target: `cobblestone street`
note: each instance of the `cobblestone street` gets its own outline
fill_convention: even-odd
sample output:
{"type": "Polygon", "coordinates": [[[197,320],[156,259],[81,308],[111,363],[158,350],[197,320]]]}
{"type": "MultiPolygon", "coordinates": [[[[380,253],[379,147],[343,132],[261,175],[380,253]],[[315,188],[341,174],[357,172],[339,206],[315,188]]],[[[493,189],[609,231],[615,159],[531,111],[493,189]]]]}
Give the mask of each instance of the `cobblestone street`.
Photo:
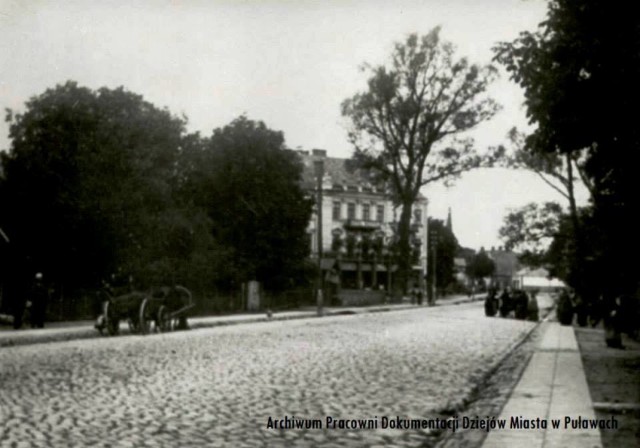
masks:
{"type": "Polygon", "coordinates": [[[481,302],[469,304],[402,311],[220,327],[149,336],[126,336],[34,345],[0,349],[0,440],[3,446],[329,446],[370,446],[390,444],[397,446],[428,446],[436,435],[426,430],[362,429],[326,429],[327,416],[334,419],[433,418],[457,409],[481,378],[533,328],[534,323],[484,316],[481,302]],[[267,422],[286,418],[321,419],[323,429],[270,429],[267,422]]]}

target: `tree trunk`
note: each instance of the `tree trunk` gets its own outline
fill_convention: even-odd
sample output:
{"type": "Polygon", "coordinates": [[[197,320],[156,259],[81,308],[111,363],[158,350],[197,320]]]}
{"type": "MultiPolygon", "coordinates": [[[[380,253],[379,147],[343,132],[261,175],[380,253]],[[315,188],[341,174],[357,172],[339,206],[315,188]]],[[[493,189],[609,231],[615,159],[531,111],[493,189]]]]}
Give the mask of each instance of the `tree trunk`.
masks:
{"type": "Polygon", "coordinates": [[[584,299],[588,296],[588,291],[586,291],[586,287],[584,267],[585,260],[584,253],[584,247],[582,235],[582,230],[575,197],[574,186],[573,162],[570,153],[566,153],[567,171],[567,188],[570,210],[571,219],[573,230],[573,250],[571,255],[572,259],[570,263],[573,272],[572,276],[575,282],[574,286],[578,295],[584,299]]]}
{"type": "Polygon", "coordinates": [[[412,206],[414,201],[411,198],[406,197],[402,198],[400,219],[398,225],[398,264],[397,287],[401,290],[403,294],[406,294],[408,289],[408,282],[410,278],[412,265],[411,260],[411,248],[410,244],[411,230],[411,216],[412,206]]]}

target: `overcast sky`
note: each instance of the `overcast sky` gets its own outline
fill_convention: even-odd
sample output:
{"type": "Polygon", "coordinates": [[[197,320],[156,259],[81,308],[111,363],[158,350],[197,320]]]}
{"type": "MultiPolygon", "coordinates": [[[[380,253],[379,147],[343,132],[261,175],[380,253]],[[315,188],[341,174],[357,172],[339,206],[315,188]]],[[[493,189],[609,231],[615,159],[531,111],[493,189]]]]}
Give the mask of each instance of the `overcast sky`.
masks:
{"type": "MultiPolygon", "coordinates": [[[[456,44],[458,54],[483,65],[490,62],[494,43],[514,39],[521,30],[533,30],[546,14],[545,0],[297,1],[290,0],[236,1],[157,0],[153,1],[55,1],[0,0],[0,107],[20,110],[28,98],[69,79],[91,88],[124,86],[152,103],[188,117],[190,131],[199,131],[205,136],[242,114],[283,132],[288,146],[301,149],[324,148],[333,157],[347,157],[353,152],[346,139],[346,120],[340,116],[340,103],[364,88],[366,79],[359,68],[363,63],[384,64],[394,44],[413,32],[424,34],[436,26],[442,26],[441,37],[456,44]]],[[[445,219],[448,208],[452,209],[454,229],[460,243],[475,249],[500,245],[496,233],[508,208],[521,206],[531,201],[563,200],[533,174],[491,170],[468,173],[450,189],[437,185],[425,188],[432,216],[445,219]]],[[[479,148],[502,143],[510,126],[526,127],[522,92],[503,74],[490,91],[503,108],[496,117],[473,132],[479,148]]],[[[9,147],[7,126],[0,122],[0,150],[9,147]]]]}

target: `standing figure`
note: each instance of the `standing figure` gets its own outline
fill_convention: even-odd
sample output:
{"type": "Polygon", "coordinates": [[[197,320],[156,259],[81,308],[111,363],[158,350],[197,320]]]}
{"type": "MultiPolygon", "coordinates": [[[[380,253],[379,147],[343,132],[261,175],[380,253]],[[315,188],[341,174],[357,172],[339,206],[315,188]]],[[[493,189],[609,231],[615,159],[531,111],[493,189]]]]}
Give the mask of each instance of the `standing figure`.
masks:
{"type": "Polygon", "coordinates": [[[44,328],[48,298],[48,291],[43,282],[43,274],[39,272],[35,276],[35,281],[30,293],[31,309],[31,324],[32,328],[44,328]]]}
{"type": "Polygon", "coordinates": [[[507,317],[513,308],[512,300],[509,286],[505,286],[503,291],[499,298],[500,302],[500,309],[499,309],[501,317],[507,317]]]}
{"type": "Polygon", "coordinates": [[[575,302],[575,294],[572,288],[567,288],[562,291],[559,297],[556,306],[556,313],[557,319],[560,323],[562,325],[568,326],[572,325],[575,310],[574,306],[575,302]]]}
{"type": "Polygon", "coordinates": [[[536,322],[539,320],[539,306],[537,300],[537,290],[533,290],[530,295],[527,308],[527,314],[528,320],[536,322]]]}
{"type": "Polygon", "coordinates": [[[623,349],[624,347],[622,343],[621,332],[621,323],[622,319],[621,312],[621,297],[617,296],[614,300],[610,302],[607,313],[604,318],[605,337],[605,341],[608,347],[623,349]]]}
{"type": "Polygon", "coordinates": [[[497,297],[497,291],[494,287],[490,287],[488,292],[484,303],[485,315],[491,317],[495,316],[498,310],[499,304],[499,300],[497,297]]]}

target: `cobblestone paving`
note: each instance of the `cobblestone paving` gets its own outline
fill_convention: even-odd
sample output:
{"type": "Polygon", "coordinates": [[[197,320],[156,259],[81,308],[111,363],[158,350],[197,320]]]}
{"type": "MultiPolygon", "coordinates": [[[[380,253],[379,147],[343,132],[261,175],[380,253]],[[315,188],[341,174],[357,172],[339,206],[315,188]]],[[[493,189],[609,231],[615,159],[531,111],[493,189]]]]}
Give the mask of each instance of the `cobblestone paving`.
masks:
{"type": "Polygon", "coordinates": [[[530,322],[484,317],[481,303],[393,312],[222,327],[143,337],[129,336],[64,342],[0,349],[0,446],[84,446],[150,446],[236,446],[430,446],[440,431],[379,429],[326,429],[326,419],[373,419],[380,424],[382,416],[427,419],[458,409],[484,375],[534,326],[530,322]],[[268,429],[268,421],[293,418],[320,419],[323,429],[268,429]]]}

